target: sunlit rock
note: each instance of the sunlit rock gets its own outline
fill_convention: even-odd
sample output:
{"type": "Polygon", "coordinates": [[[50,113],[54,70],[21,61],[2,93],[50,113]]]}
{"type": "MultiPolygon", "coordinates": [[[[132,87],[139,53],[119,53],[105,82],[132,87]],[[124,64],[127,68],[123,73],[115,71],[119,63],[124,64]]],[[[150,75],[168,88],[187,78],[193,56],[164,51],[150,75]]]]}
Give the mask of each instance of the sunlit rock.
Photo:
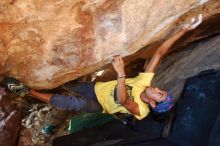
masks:
{"type": "Polygon", "coordinates": [[[216,0],[211,1],[205,0],[148,0],[45,0],[0,0],[0,74],[1,78],[7,75],[12,76],[19,79],[26,84],[37,89],[47,89],[56,87],[66,82],[77,78],[83,75],[94,72],[104,65],[110,62],[113,55],[119,54],[126,56],[133,54],[145,46],[149,46],[156,42],[160,42],[171,35],[178,30],[183,23],[188,23],[192,17],[196,16],[201,12],[206,20],[220,13],[219,9],[220,1],[216,0]]]}

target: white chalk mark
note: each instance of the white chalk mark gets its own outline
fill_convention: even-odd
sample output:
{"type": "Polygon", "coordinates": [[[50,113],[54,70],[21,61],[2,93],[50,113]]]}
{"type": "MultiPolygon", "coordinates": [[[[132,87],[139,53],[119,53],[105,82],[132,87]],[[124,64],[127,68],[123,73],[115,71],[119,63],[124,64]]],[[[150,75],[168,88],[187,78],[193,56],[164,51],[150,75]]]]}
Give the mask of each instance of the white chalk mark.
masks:
{"type": "Polygon", "coordinates": [[[188,24],[184,24],[182,27],[183,29],[187,29],[192,30],[196,28],[196,27],[202,23],[203,18],[202,14],[199,14],[198,18],[197,16],[197,21],[196,18],[192,18],[191,21],[192,22],[188,24]]]}
{"type": "Polygon", "coordinates": [[[191,21],[192,24],[195,20],[195,18],[192,18],[191,21]]]}
{"type": "Polygon", "coordinates": [[[195,23],[191,25],[191,28],[194,29],[199,25],[201,24],[203,19],[202,14],[199,14],[197,22],[193,22],[195,23]]]}
{"type": "Polygon", "coordinates": [[[64,2],[64,0],[61,0],[57,2],[56,1],[55,5],[58,5],[64,2]]]}
{"type": "Polygon", "coordinates": [[[6,123],[10,120],[8,119],[12,119],[10,118],[17,112],[15,110],[11,112],[9,116],[6,116],[8,117],[4,120],[0,121],[0,130],[1,132],[6,125],[6,123]]]}
{"type": "Polygon", "coordinates": [[[205,3],[209,1],[210,0],[198,0],[198,1],[200,5],[205,3]]]}

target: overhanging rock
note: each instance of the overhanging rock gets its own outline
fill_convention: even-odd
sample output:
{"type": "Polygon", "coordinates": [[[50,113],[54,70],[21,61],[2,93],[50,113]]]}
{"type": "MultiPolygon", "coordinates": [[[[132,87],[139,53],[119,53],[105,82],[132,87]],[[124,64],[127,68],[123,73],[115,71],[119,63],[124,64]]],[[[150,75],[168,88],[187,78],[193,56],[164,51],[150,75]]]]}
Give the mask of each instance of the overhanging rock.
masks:
{"type": "Polygon", "coordinates": [[[191,18],[196,16],[201,12],[206,20],[220,14],[220,0],[214,0],[210,1],[206,0],[149,0],[58,0],[37,0],[18,0],[0,0],[0,74],[1,78],[7,75],[12,76],[19,79],[27,85],[37,89],[48,89],[56,87],[66,82],[95,71],[110,61],[113,55],[119,54],[126,56],[133,54],[145,46],[149,46],[156,42],[160,42],[175,32],[179,30],[181,24],[189,22],[191,18]]]}

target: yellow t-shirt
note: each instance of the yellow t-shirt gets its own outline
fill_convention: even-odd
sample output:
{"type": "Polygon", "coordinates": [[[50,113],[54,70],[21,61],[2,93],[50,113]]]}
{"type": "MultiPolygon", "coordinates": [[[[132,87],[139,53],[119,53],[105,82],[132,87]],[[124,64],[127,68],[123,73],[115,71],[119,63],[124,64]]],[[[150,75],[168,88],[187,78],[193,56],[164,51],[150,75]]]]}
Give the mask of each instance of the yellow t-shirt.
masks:
{"type": "MultiPolygon", "coordinates": [[[[108,113],[113,114],[118,112],[123,113],[127,113],[131,114],[126,108],[118,103],[117,96],[117,80],[112,80],[114,81],[104,82],[97,82],[95,85],[95,91],[97,98],[103,109],[103,113],[108,113]]],[[[133,115],[139,120],[145,117],[149,114],[149,105],[141,101],[140,96],[140,95],[148,85],[149,87],[150,85],[154,75],[154,73],[139,73],[138,77],[126,79],[126,90],[128,98],[129,98],[135,101],[138,105],[140,113],[140,116],[136,115],[133,115]]]]}

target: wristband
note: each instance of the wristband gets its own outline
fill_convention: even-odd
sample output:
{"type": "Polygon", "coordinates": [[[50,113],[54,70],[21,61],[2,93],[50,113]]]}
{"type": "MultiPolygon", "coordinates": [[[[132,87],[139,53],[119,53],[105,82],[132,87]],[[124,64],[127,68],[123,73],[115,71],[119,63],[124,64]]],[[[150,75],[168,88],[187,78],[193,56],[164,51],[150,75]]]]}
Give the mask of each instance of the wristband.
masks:
{"type": "Polygon", "coordinates": [[[117,78],[125,78],[127,76],[125,75],[117,75],[117,78]]]}

